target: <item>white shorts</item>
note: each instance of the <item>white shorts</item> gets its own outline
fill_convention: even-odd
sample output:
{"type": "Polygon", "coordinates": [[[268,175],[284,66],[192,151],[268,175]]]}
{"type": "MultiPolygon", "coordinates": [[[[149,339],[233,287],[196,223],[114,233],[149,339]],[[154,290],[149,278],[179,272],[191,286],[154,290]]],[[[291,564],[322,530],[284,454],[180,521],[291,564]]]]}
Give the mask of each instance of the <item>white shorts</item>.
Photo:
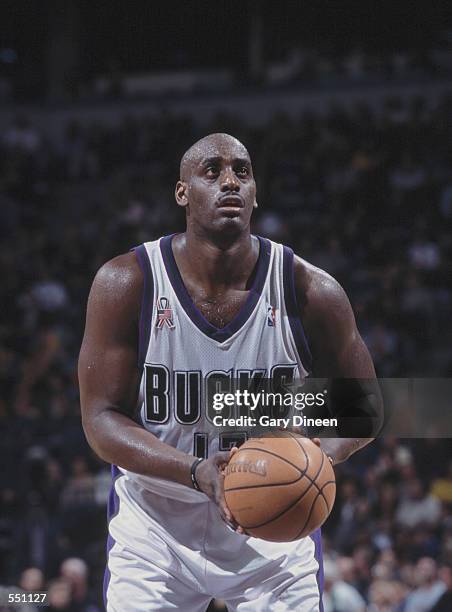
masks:
{"type": "Polygon", "coordinates": [[[136,612],[182,610],[186,612],[204,612],[213,597],[225,600],[229,611],[250,612],[322,612],[321,591],[323,576],[321,553],[320,530],[310,537],[289,543],[273,543],[235,533],[223,522],[215,504],[208,500],[197,503],[175,500],[142,489],[132,480],[117,473],[109,504],[108,559],[104,587],[105,608],[109,612],[136,612]]]}

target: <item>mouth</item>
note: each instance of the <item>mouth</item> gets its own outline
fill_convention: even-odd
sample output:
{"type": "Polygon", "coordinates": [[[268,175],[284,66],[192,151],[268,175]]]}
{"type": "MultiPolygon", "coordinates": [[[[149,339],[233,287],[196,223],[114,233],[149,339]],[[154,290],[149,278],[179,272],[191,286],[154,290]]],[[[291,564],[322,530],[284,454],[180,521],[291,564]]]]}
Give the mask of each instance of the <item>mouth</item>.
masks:
{"type": "Polygon", "coordinates": [[[219,198],[217,204],[219,209],[220,208],[232,210],[238,210],[244,208],[244,203],[242,198],[238,195],[229,194],[223,196],[219,198]]]}

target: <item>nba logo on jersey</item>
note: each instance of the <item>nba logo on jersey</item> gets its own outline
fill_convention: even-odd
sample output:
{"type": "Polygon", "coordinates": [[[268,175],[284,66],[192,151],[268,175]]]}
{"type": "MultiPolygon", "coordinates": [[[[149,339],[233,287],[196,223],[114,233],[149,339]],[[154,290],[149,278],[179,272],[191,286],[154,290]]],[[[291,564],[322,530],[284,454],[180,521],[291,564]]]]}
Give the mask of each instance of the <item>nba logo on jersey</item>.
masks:
{"type": "Polygon", "coordinates": [[[275,327],[276,321],[276,310],[274,306],[268,305],[267,310],[267,325],[271,327],[275,327]]]}
{"type": "Polygon", "coordinates": [[[175,327],[173,319],[173,313],[172,309],[169,304],[169,300],[165,297],[159,297],[157,300],[157,307],[156,328],[161,329],[166,325],[169,329],[173,329],[175,327]]]}

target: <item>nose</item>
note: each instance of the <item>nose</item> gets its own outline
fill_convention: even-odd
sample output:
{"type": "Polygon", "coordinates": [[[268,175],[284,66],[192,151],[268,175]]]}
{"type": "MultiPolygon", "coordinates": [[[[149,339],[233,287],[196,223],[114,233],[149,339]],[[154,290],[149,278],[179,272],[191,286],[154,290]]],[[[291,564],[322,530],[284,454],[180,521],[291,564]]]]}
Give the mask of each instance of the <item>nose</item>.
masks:
{"type": "Polygon", "coordinates": [[[231,168],[226,168],[222,174],[221,179],[220,187],[222,192],[234,191],[235,192],[239,191],[240,187],[240,183],[237,177],[231,168]]]}

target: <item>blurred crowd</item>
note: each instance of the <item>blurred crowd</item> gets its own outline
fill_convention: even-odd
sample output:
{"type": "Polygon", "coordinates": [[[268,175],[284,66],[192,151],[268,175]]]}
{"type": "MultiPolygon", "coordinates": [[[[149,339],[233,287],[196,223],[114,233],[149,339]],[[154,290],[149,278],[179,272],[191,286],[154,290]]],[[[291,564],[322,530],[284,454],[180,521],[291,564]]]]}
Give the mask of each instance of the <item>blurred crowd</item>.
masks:
{"type": "MultiPolygon", "coordinates": [[[[243,140],[252,155],[258,188],[258,207],[253,231],[290,245],[301,256],[331,273],[345,287],[380,377],[447,376],[452,368],[451,271],[452,167],[451,98],[445,98],[434,108],[423,99],[391,99],[376,113],[363,103],[348,109],[333,105],[327,115],[304,112],[295,118],[278,112],[260,128],[242,124],[239,117],[221,115],[202,129],[193,117],[166,114],[145,117],[125,116],[115,125],[69,121],[61,133],[35,127],[26,116],[18,116],[0,135],[0,259],[4,274],[0,289],[3,316],[0,325],[0,584],[13,584],[27,591],[45,587],[53,594],[50,610],[98,610],[105,556],[105,504],[110,484],[109,470],[88,449],[80,425],[76,370],[76,360],[83,330],[86,299],[95,271],[108,259],[144,241],[184,228],[184,220],[172,196],[181,155],[196,139],[212,131],[228,131],[243,140]]],[[[325,529],[325,607],[328,612],[363,610],[412,612],[432,609],[433,601],[450,596],[452,548],[452,466],[448,440],[380,440],[338,469],[338,501],[325,529]]]]}
{"type": "MultiPolygon", "coordinates": [[[[109,59],[99,75],[86,74],[86,67],[71,73],[58,88],[59,93],[47,94],[47,98],[88,101],[123,98],[170,97],[177,91],[182,91],[186,94],[204,94],[255,89],[329,89],[333,86],[366,86],[374,84],[397,84],[421,82],[430,83],[435,80],[449,79],[452,72],[452,59],[450,34],[445,33],[432,44],[415,50],[368,50],[357,44],[344,53],[327,45],[321,50],[317,44],[313,46],[287,40],[278,40],[278,49],[283,46],[284,50],[274,57],[271,46],[251,67],[241,56],[239,64],[231,58],[227,61],[220,61],[213,71],[207,65],[197,70],[192,67],[199,65],[199,60],[186,50],[177,49],[175,54],[167,53],[166,58],[172,65],[165,74],[167,78],[160,78],[161,70],[131,70],[131,66],[124,65],[125,56],[109,59]]],[[[29,84],[30,74],[21,75],[20,53],[10,48],[0,48],[0,103],[36,98],[43,94],[42,87],[37,82],[34,91],[29,84]]]]}
{"type": "MultiPolygon", "coordinates": [[[[325,603],[325,612],[421,612],[450,610],[452,602],[452,463],[449,439],[380,439],[336,468],[338,487],[337,499],[332,514],[323,529],[325,603]]],[[[67,429],[61,426],[58,435],[44,432],[48,428],[37,419],[27,425],[16,420],[5,429],[11,442],[2,448],[2,459],[8,469],[2,478],[0,493],[0,584],[16,586],[24,592],[48,591],[48,609],[70,612],[95,612],[102,609],[101,597],[105,555],[106,517],[105,507],[110,481],[108,468],[97,462],[81,438],[77,450],[66,447],[67,429]],[[25,426],[32,439],[23,458],[24,444],[17,434],[25,426]]],[[[211,604],[211,610],[225,610],[219,601],[211,604]]]]}
{"type": "Polygon", "coordinates": [[[285,60],[279,63],[266,66],[264,81],[269,85],[321,83],[332,85],[331,79],[341,82],[345,80],[359,83],[382,80],[386,81],[422,78],[444,77],[450,74],[452,70],[452,58],[448,44],[437,42],[437,44],[422,51],[410,52],[405,51],[372,53],[361,48],[357,47],[345,54],[335,53],[325,53],[316,48],[308,48],[294,45],[288,50],[285,60]]]}
{"type": "Polygon", "coordinates": [[[368,447],[337,468],[338,480],[338,498],[332,514],[324,530],[325,578],[325,612],[355,612],[367,610],[374,612],[414,612],[449,609],[452,601],[452,463],[450,440],[420,439],[407,440],[383,439],[368,447]],[[448,603],[443,607],[434,608],[441,598],[448,603]]]}
{"type": "MultiPolygon", "coordinates": [[[[17,601],[24,603],[14,605],[13,609],[20,612],[31,612],[43,609],[51,611],[90,612],[101,612],[102,608],[98,601],[98,595],[94,593],[89,583],[89,572],[87,563],[79,557],[68,557],[62,561],[57,574],[52,576],[51,580],[46,580],[44,572],[38,566],[27,566],[21,573],[16,587],[0,587],[0,593],[1,603],[8,601],[8,595],[15,595],[20,597],[17,601]],[[33,604],[37,601],[42,601],[43,605],[37,606],[33,604]],[[44,594],[41,600],[36,598],[36,594],[44,594]]],[[[0,605],[2,611],[9,608],[0,605]]]]}

